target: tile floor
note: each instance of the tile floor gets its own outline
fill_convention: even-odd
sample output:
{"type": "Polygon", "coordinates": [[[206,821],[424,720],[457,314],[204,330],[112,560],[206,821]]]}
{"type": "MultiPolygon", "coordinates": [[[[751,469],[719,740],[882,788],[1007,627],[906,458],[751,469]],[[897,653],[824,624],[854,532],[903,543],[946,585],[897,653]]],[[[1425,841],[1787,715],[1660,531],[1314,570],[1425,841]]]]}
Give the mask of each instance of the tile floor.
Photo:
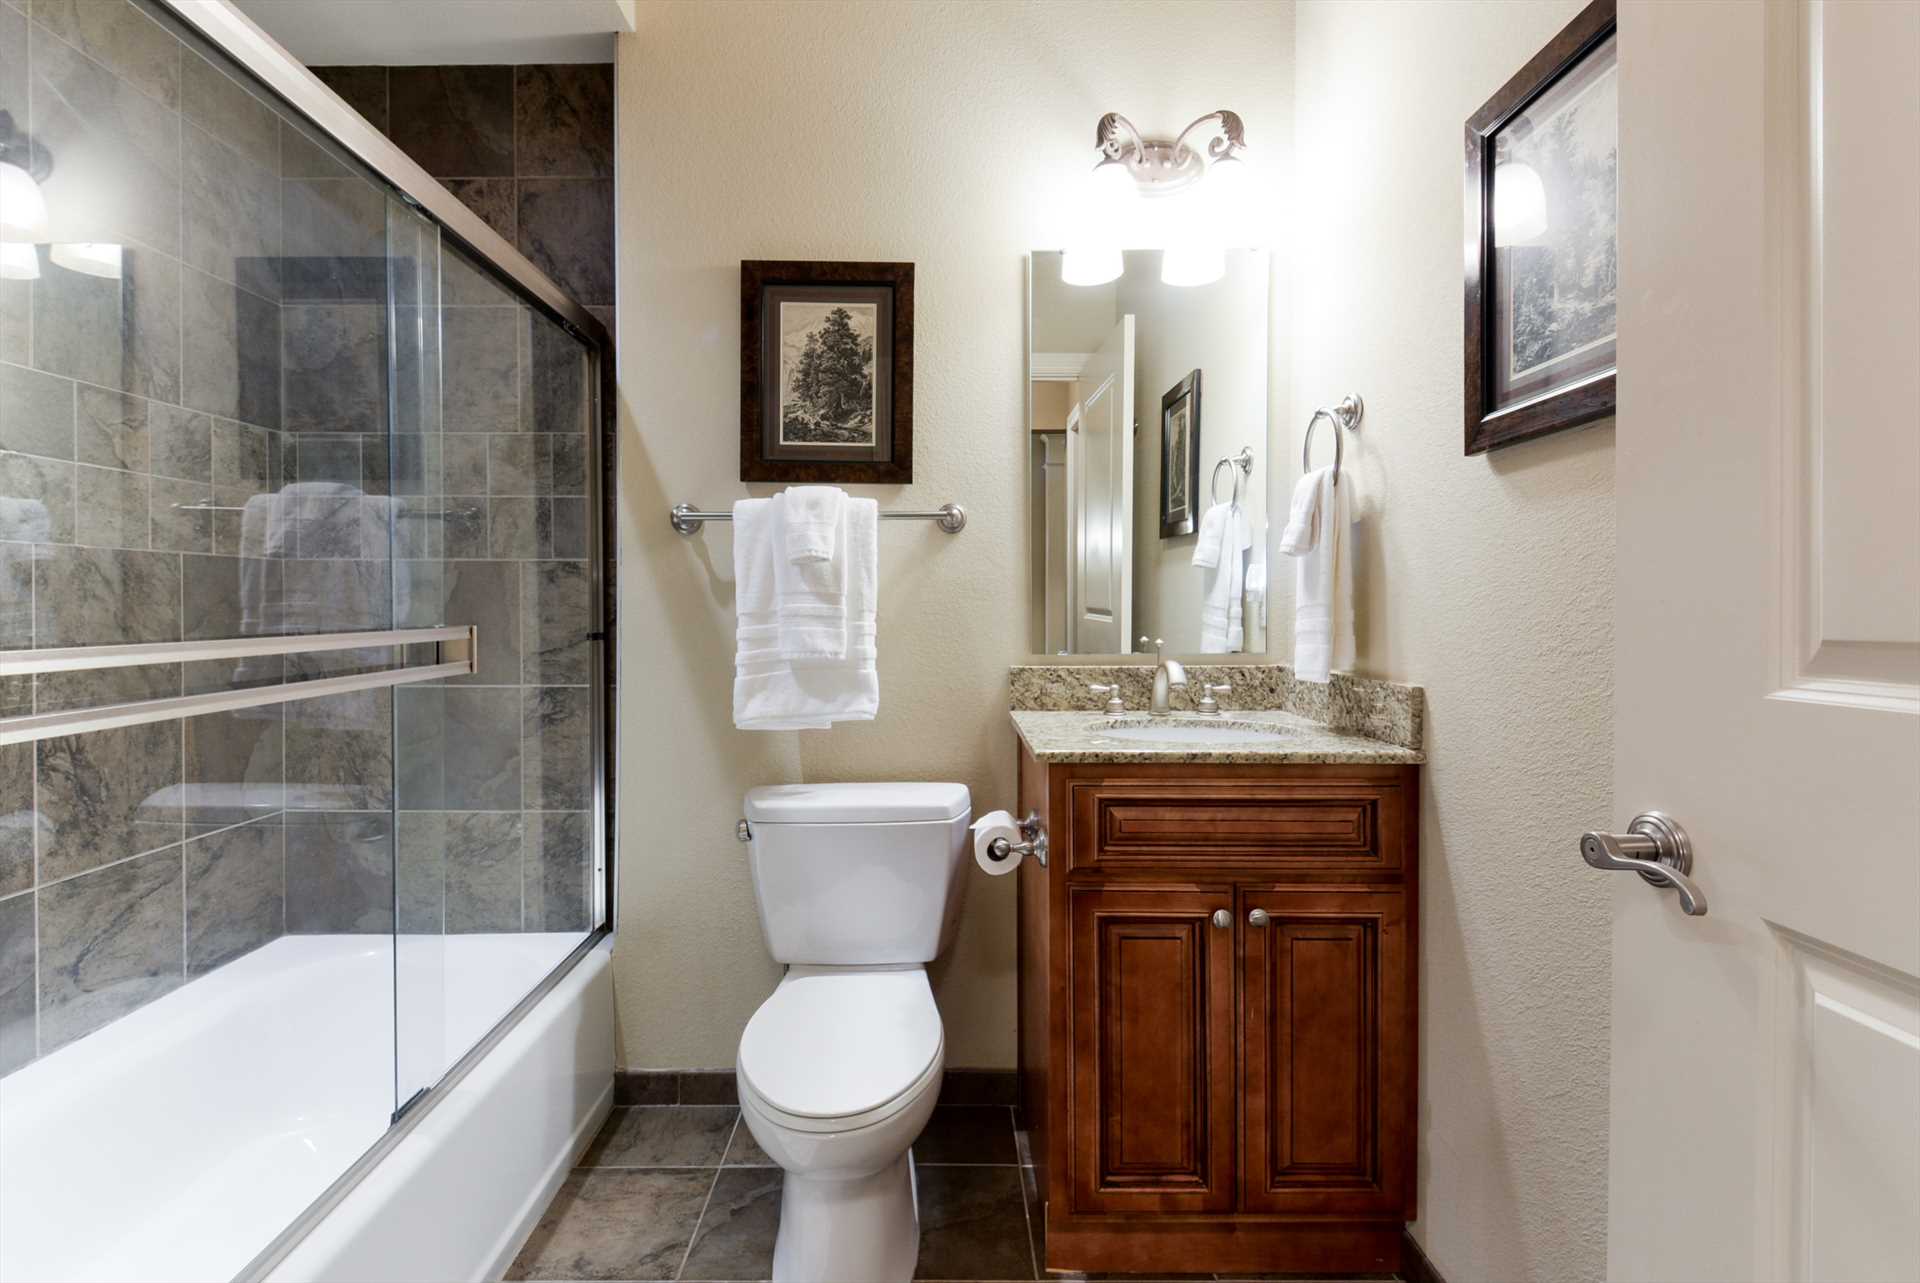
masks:
{"type": "MultiPolygon", "coordinates": [[[[549,1207],[506,1277],[513,1280],[697,1280],[756,1281],[769,1279],[780,1204],[781,1170],[760,1150],[733,1105],[662,1105],[617,1108],[549,1207]]],[[[923,1231],[916,1279],[997,1281],[1060,1278],[1040,1271],[1043,1226],[1031,1167],[1023,1166],[1010,1109],[998,1105],[941,1105],[915,1144],[923,1231]]]]}

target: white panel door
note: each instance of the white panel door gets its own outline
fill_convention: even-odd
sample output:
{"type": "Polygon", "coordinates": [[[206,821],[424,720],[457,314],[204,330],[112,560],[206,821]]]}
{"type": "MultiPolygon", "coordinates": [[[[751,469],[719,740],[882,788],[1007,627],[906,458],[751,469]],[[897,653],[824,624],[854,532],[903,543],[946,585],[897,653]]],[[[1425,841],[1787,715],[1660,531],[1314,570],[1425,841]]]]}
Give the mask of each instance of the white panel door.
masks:
{"type": "Polygon", "coordinates": [[[1615,830],[1636,811],[1664,810],[1688,829],[1707,916],[1682,916],[1673,893],[1616,871],[1614,889],[1609,1275],[1620,1280],[1920,1280],[1920,5],[1909,0],[1624,2],[1620,5],[1620,243],[1615,830]]]}
{"type": "Polygon", "coordinates": [[[1077,653],[1128,654],[1131,629],[1133,479],[1132,442],[1135,352],[1134,315],[1124,315],[1083,368],[1078,384],[1084,392],[1068,431],[1072,650],[1077,653]]]}

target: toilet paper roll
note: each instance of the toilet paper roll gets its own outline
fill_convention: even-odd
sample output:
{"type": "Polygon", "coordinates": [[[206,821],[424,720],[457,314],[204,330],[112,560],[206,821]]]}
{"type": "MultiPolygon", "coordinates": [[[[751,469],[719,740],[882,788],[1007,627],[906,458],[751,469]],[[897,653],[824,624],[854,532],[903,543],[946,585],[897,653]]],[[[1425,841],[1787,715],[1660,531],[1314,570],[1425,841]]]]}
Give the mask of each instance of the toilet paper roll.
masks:
{"type": "Polygon", "coordinates": [[[994,810],[983,815],[971,825],[974,836],[974,857],[977,865],[989,875],[998,876],[1012,872],[1020,866],[1023,856],[1017,853],[1011,853],[997,861],[989,853],[989,847],[997,839],[1004,838],[1010,846],[1022,843],[1024,839],[1018,824],[1006,810],[994,810]]]}

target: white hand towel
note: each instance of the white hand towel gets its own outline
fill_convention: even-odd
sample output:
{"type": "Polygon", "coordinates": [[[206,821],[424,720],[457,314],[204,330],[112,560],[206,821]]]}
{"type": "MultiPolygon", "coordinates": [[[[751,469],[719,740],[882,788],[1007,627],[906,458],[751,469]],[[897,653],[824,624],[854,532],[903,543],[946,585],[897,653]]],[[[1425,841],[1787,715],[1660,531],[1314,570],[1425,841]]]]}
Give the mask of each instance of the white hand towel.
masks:
{"type": "Polygon", "coordinates": [[[1202,561],[1202,548],[1197,546],[1193,563],[1205,567],[1199,649],[1204,653],[1227,653],[1244,649],[1243,601],[1247,552],[1251,544],[1250,524],[1243,510],[1232,504],[1215,504],[1203,515],[1201,544],[1206,546],[1212,561],[1202,561]],[[1210,540],[1209,531],[1218,533],[1210,540]]]}
{"type": "Polygon", "coordinates": [[[773,517],[771,548],[780,651],[790,661],[841,660],[847,656],[848,633],[847,589],[850,565],[841,530],[845,523],[846,503],[839,504],[832,533],[823,541],[831,555],[821,560],[794,555],[795,546],[812,538],[811,521],[804,519],[791,489],[770,500],[773,517]]]}
{"type": "Polygon", "coordinates": [[[1252,541],[1245,585],[1246,609],[1250,613],[1264,616],[1266,597],[1268,586],[1268,565],[1266,545],[1269,532],[1264,527],[1252,541]]]}
{"type": "Polygon", "coordinates": [[[1227,519],[1231,505],[1225,504],[1214,504],[1203,512],[1192,558],[1193,565],[1205,568],[1217,567],[1220,561],[1223,541],[1227,528],[1227,519]]]}
{"type": "Polygon", "coordinates": [[[841,531],[846,495],[839,487],[817,486],[794,486],[784,491],[786,502],[785,557],[796,563],[825,561],[834,558],[841,531]]]}
{"type": "Polygon", "coordinates": [[[1327,469],[1306,472],[1296,484],[1291,496],[1289,517],[1279,542],[1279,551],[1284,555],[1301,556],[1313,549],[1317,536],[1316,520],[1321,481],[1327,469]]]}
{"type": "Polygon", "coordinates": [[[778,605],[778,571],[786,562],[775,528],[779,495],[770,500],[747,500],[734,505],[737,636],[734,716],[737,727],[750,730],[825,729],[836,721],[871,720],[877,713],[879,698],[877,671],[877,503],[870,499],[849,499],[844,506],[838,547],[843,550],[848,586],[845,595],[845,655],[795,660],[782,653],[778,605]]]}
{"type": "Polygon", "coordinates": [[[1346,486],[1334,485],[1330,468],[1311,474],[1317,483],[1315,534],[1311,548],[1298,556],[1297,575],[1294,674],[1302,680],[1327,682],[1332,668],[1350,669],[1354,661],[1352,544],[1349,520],[1351,478],[1346,486]]]}

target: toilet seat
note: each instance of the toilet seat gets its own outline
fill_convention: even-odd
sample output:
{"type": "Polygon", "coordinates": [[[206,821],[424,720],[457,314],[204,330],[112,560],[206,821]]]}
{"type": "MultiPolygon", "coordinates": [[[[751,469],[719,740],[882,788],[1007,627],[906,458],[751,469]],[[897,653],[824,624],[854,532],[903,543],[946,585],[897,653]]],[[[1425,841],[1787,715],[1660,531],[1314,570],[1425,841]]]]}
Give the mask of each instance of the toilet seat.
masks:
{"type": "Polygon", "coordinates": [[[743,1092],[770,1122],[802,1132],[841,1132],[878,1123],[908,1108],[942,1071],[944,1030],[923,968],[869,969],[794,966],[749,1021],[741,1039],[737,1064],[743,1092]]]}

